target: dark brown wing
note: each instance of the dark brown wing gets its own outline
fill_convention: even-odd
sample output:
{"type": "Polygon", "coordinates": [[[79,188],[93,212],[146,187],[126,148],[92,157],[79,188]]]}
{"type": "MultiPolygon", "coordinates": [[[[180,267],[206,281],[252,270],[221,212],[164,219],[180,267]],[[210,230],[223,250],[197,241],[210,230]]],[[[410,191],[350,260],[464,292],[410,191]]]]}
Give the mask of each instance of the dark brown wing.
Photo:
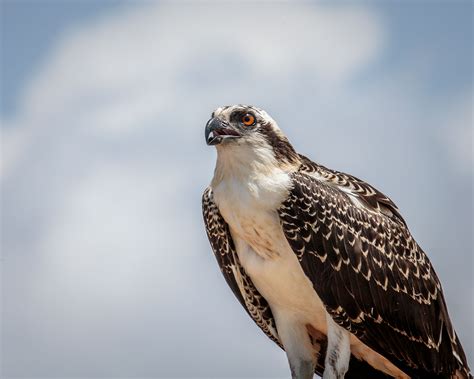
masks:
{"type": "MultiPolygon", "coordinates": [[[[438,279],[427,257],[414,240],[402,220],[384,213],[371,211],[354,203],[350,195],[336,186],[301,170],[292,174],[293,187],[279,211],[283,230],[301,265],[327,309],[337,323],[353,333],[361,340],[413,377],[449,377],[458,370],[467,373],[468,369],[464,353],[451,324],[438,279]]],[[[392,209],[396,209],[395,205],[387,200],[382,201],[392,209]]],[[[361,183],[359,188],[373,188],[361,183]]],[[[376,199],[384,196],[374,191],[376,199]]]]}
{"type": "Polygon", "coordinates": [[[230,234],[228,225],[221,215],[218,208],[214,202],[211,188],[207,188],[204,192],[202,200],[204,222],[209,240],[217,261],[227,283],[239,301],[254,321],[270,339],[282,347],[277,333],[274,319],[270,308],[266,300],[261,296],[244,270],[239,261],[232,238],[230,234]]]}
{"type": "Polygon", "coordinates": [[[364,202],[367,207],[383,214],[395,221],[399,222],[407,226],[396,205],[391,199],[369,184],[360,179],[351,175],[327,168],[310,160],[304,156],[300,155],[302,162],[300,172],[319,175],[323,181],[330,185],[345,189],[349,192],[356,194],[361,201],[364,202]]]}

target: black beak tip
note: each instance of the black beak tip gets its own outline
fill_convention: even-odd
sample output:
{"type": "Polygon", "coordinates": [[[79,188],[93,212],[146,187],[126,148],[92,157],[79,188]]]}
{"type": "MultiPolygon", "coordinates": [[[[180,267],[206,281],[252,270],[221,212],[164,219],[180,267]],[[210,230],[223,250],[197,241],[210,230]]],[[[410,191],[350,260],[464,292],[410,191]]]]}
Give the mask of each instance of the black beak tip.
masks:
{"type": "Polygon", "coordinates": [[[215,135],[214,131],[219,128],[221,128],[221,123],[219,120],[215,118],[211,118],[207,123],[205,129],[205,136],[206,144],[210,146],[215,145],[221,142],[222,138],[216,135],[215,135]]]}
{"type": "Polygon", "coordinates": [[[218,137],[211,137],[207,139],[206,142],[208,146],[213,146],[219,144],[222,140],[222,138],[218,137]]]}

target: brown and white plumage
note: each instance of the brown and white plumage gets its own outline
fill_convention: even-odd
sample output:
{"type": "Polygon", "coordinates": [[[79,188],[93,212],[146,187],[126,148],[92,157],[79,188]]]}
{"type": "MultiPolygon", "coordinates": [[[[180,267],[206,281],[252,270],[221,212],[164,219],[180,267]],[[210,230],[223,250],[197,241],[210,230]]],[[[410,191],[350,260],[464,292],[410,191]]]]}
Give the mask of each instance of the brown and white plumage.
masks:
{"type": "Polygon", "coordinates": [[[203,208],[206,231],[224,277],[238,299],[260,328],[287,352],[293,377],[308,378],[314,370],[325,378],[339,377],[458,378],[470,378],[465,355],[450,321],[439,281],[428,259],[411,235],[397,207],[390,199],[368,184],[352,176],[325,168],[296,153],[275,123],[265,112],[256,108],[241,105],[216,109],[206,128],[206,138],[209,144],[217,144],[218,158],[214,177],[203,197],[203,208]],[[250,116],[254,118],[253,123],[246,125],[250,116]]]}
{"type": "Polygon", "coordinates": [[[229,286],[232,290],[239,301],[255,322],[267,336],[281,347],[276,330],[275,323],[268,304],[264,298],[258,293],[251,280],[239,262],[233,241],[230,235],[228,225],[222,217],[215,203],[214,203],[211,189],[207,188],[203,195],[203,214],[206,227],[206,231],[220,268],[229,286]]]}

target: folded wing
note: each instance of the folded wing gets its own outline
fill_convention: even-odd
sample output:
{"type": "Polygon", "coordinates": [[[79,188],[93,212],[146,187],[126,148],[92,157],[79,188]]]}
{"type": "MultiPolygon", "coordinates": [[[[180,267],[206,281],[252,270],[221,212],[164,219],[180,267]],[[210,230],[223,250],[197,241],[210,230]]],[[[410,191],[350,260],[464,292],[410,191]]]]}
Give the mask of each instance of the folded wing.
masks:
{"type": "Polygon", "coordinates": [[[413,377],[449,377],[456,372],[464,372],[467,378],[468,369],[464,353],[450,321],[439,281],[427,257],[412,237],[394,204],[384,195],[357,179],[357,183],[349,176],[338,178],[338,172],[330,173],[335,176],[329,180],[325,176],[315,174],[306,163],[298,172],[292,174],[292,188],[287,199],[282,205],[279,212],[284,232],[303,269],[329,312],[337,323],[356,335],[359,339],[413,377]]]}

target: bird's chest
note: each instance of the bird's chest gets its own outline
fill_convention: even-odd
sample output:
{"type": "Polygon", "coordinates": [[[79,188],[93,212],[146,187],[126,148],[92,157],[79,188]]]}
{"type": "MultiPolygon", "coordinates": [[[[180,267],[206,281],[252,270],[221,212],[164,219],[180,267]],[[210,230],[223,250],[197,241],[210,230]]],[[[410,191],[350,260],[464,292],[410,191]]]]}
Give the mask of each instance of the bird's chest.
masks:
{"type": "Polygon", "coordinates": [[[214,189],[214,195],[220,211],[230,228],[233,235],[245,241],[255,249],[257,253],[263,257],[270,257],[278,255],[279,241],[274,236],[282,234],[281,228],[277,212],[281,200],[275,198],[275,194],[267,191],[263,188],[259,188],[258,184],[252,183],[233,183],[226,182],[214,189]]]}
{"type": "Polygon", "coordinates": [[[240,262],[258,290],[271,305],[273,312],[284,313],[288,311],[298,314],[301,318],[312,322],[314,317],[319,320],[313,324],[320,331],[319,325],[324,323],[325,318],[322,304],[314,291],[311,283],[304,273],[294,253],[288,243],[282,229],[277,211],[287,194],[286,190],[281,192],[268,190],[252,183],[237,183],[227,182],[213,188],[214,198],[223,217],[229,226],[240,262]]]}

